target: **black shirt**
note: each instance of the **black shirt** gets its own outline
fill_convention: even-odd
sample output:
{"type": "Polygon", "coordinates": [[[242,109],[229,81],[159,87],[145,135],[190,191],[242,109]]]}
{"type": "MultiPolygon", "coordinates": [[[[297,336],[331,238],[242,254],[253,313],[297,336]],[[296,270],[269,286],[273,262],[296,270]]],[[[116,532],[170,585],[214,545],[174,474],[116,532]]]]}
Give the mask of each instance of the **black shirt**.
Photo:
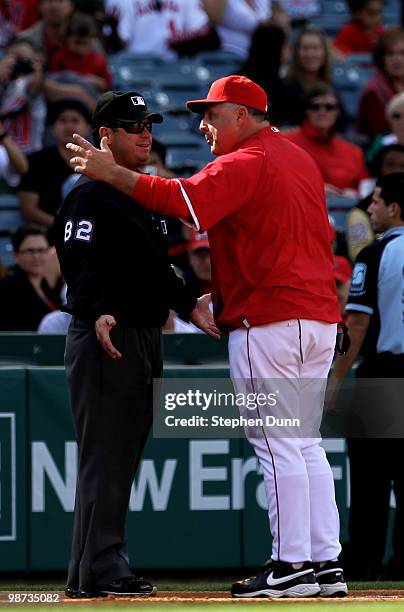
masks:
{"type": "Polygon", "coordinates": [[[56,146],[53,146],[34,153],[28,156],[29,166],[28,172],[22,176],[18,190],[20,191],[33,192],[39,195],[39,201],[38,205],[41,210],[53,216],[58,209],[62,201],[61,188],[65,180],[72,174],[72,170],[68,163],[62,158],[56,146]]]}
{"type": "Polygon", "coordinates": [[[68,285],[66,311],[78,318],[91,323],[102,314],[112,314],[120,323],[136,326],[162,326],[167,320],[169,307],[186,317],[195,307],[196,300],[175,273],[170,263],[163,233],[165,223],[125,195],[106,184],[82,178],[64,201],[56,215],[54,229],[56,247],[63,275],[68,285]]]}
{"type": "Polygon", "coordinates": [[[60,304],[60,297],[50,288],[45,279],[42,280],[41,287],[48,301],[46,302],[41,298],[35,290],[28,277],[20,268],[16,267],[13,274],[0,280],[0,331],[37,331],[39,324],[44,316],[58,308],[60,304]]]}
{"type": "Polygon", "coordinates": [[[348,301],[345,309],[349,312],[358,312],[368,314],[370,318],[369,326],[360,353],[367,360],[374,359],[379,353],[404,356],[404,227],[394,227],[385,232],[382,239],[373,242],[359,253],[354,266],[348,301]]]}

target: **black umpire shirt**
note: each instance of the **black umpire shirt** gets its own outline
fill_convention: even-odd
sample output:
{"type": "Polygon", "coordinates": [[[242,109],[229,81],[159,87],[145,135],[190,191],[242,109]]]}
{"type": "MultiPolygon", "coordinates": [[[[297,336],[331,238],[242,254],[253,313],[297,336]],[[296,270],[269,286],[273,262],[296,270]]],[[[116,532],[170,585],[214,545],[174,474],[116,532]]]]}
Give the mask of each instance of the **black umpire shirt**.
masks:
{"type": "Polygon", "coordinates": [[[54,229],[56,247],[62,274],[68,286],[67,304],[63,309],[79,319],[92,323],[102,314],[114,315],[118,323],[133,326],[162,326],[166,322],[170,307],[185,317],[195,308],[196,301],[170,264],[164,234],[164,221],[137,204],[134,200],[105,183],[92,181],[83,176],[63,202],[56,215],[54,229]]]}

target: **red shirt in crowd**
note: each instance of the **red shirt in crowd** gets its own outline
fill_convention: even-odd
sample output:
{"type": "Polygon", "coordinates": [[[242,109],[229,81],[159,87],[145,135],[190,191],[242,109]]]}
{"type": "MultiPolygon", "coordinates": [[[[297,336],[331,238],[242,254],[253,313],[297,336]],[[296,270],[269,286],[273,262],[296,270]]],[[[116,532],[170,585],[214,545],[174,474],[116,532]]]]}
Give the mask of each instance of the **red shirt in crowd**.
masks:
{"type": "Polygon", "coordinates": [[[377,25],[375,29],[369,32],[362,29],[356,20],[352,20],[343,27],[337,35],[333,42],[334,46],[344,54],[359,53],[371,53],[379,37],[383,33],[384,29],[382,24],[377,25]]]}
{"type": "Polygon", "coordinates": [[[321,132],[310,123],[306,121],[301,127],[286,134],[287,138],[310,154],[318,166],[322,175],[324,182],[340,189],[358,189],[360,181],[369,177],[366,167],[363,153],[361,148],[339,137],[334,133],[327,137],[324,137],[321,132]]]}
{"type": "Polygon", "coordinates": [[[194,176],[187,179],[170,179],[141,175],[134,190],[133,198],[148,208],[170,215],[193,219],[197,229],[207,230],[211,249],[212,273],[212,292],[216,321],[222,329],[232,330],[247,324],[256,326],[295,318],[336,322],[340,320],[333,271],[333,257],[329,240],[329,225],[325,201],[323,180],[311,157],[287,140],[276,128],[264,128],[240,144],[237,150],[219,157],[194,176]]]}
{"type": "Polygon", "coordinates": [[[398,92],[384,73],[380,70],[376,70],[375,74],[370,78],[363,91],[360,98],[358,114],[358,131],[373,138],[382,133],[390,132],[391,128],[385,114],[386,105],[393,96],[398,92]]]}
{"type": "Polygon", "coordinates": [[[49,72],[66,71],[71,71],[85,75],[93,75],[98,76],[106,80],[108,89],[111,87],[111,75],[106,58],[103,54],[95,51],[90,51],[84,55],[80,55],[71,51],[65,46],[54,53],[49,65],[49,72]]]}
{"type": "Polygon", "coordinates": [[[0,0],[0,14],[6,15],[8,20],[14,24],[15,28],[19,31],[25,30],[35,24],[39,19],[38,0],[0,0]]]}

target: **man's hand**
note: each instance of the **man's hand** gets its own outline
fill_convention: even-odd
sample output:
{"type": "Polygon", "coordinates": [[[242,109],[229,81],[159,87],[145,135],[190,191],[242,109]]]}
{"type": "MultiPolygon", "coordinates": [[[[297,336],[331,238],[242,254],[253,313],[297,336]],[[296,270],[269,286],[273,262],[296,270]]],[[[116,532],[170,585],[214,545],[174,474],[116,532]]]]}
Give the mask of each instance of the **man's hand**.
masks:
{"type": "Polygon", "coordinates": [[[213,316],[209,306],[211,302],[211,294],[205,294],[198,299],[194,309],[189,316],[189,320],[207,334],[216,339],[220,339],[221,333],[215,324],[213,316]]]}
{"type": "Polygon", "coordinates": [[[116,324],[116,321],[114,317],[110,315],[101,315],[98,319],[95,324],[95,328],[97,339],[100,344],[107,354],[113,359],[120,359],[122,355],[114,346],[110,338],[110,333],[113,328],[116,324]]]}
{"type": "Polygon", "coordinates": [[[70,159],[70,163],[75,172],[83,174],[94,180],[110,182],[111,177],[114,169],[117,165],[108,146],[106,136],[101,141],[101,149],[98,149],[78,134],[73,134],[73,139],[74,143],[68,142],[65,147],[78,155],[70,159]]]}

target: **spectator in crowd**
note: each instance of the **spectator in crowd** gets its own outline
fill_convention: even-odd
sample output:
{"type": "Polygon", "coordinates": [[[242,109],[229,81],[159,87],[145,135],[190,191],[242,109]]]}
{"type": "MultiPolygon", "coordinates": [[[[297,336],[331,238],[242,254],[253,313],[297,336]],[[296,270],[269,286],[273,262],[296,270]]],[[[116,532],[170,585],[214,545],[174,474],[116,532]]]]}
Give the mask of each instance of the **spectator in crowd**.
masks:
{"type": "Polygon", "coordinates": [[[377,69],[376,73],[369,80],[362,93],[359,105],[358,128],[360,133],[373,137],[389,131],[389,123],[386,117],[386,105],[394,95],[404,90],[404,30],[400,28],[389,28],[382,35],[377,42],[374,53],[374,59],[377,69]]]}
{"type": "Polygon", "coordinates": [[[48,116],[56,142],[56,146],[48,147],[29,156],[29,170],[22,178],[18,192],[23,218],[29,222],[34,222],[44,226],[52,226],[54,215],[62,201],[61,194],[61,187],[64,182],[72,173],[69,161],[72,155],[66,148],[66,144],[71,138],[73,133],[78,133],[84,136],[88,136],[90,129],[90,114],[88,110],[79,100],[66,100],[50,105],[48,116]]]}
{"type": "Polygon", "coordinates": [[[386,106],[386,117],[390,126],[390,131],[386,134],[378,134],[375,138],[367,152],[367,159],[370,164],[383,146],[398,143],[404,145],[404,91],[392,97],[386,106]]]}
{"type": "Polygon", "coordinates": [[[55,53],[49,65],[49,72],[63,72],[68,71],[76,74],[80,74],[87,84],[96,89],[96,97],[111,86],[111,76],[105,54],[93,50],[93,42],[96,36],[96,27],[93,18],[89,15],[82,13],[75,13],[71,18],[67,28],[65,45],[55,53]]]}
{"type": "Polygon", "coordinates": [[[346,306],[349,293],[350,284],[352,272],[352,268],[351,264],[347,258],[339,255],[334,255],[334,277],[336,285],[338,301],[342,320],[346,323],[347,317],[346,306]]]}
{"type": "Polygon", "coordinates": [[[106,0],[106,12],[113,12],[119,16],[118,32],[121,38],[126,44],[128,50],[135,54],[151,53],[165,60],[175,60],[177,53],[181,55],[181,45],[186,49],[185,54],[205,48],[205,43],[209,47],[208,39],[211,33],[211,29],[207,14],[200,5],[199,0],[174,0],[170,2],[143,0],[106,0]]]}
{"type": "Polygon", "coordinates": [[[165,145],[155,138],[153,138],[151,149],[149,156],[144,169],[147,173],[165,178],[174,178],[175,174],[166,166],[166,162],[167,150],[165,145]]]}
{"type": "Polygon", "coordinates": [[[36,331],[41,320],[48,313],[57,309],[60,303],[60,298],[49,286],[44,277],[49,249],[49,244],[44,230],[37,226],[28,225],[20,228],[16,231],[12,238],[13,247],[16,266],[12,274],[0,280],[0,330],[5,331],[36,331]]]}
{"type": "Polygon", "coordinates": [[[4,48],[9,44],[17,32],[30,27],[39,19],[38,4],[38,0],[0,0],[0,48],[4,48]]]}
{"type": "Polygon", "coordinates": [[[352,403],[353,416],[357,425],[347,442],[350,461],[351,502],[349,520],[349,543],[344,550],[344,565],[350,579],[375,580],[380,576],[385,551],[392,485],[395,494],[396,508],[392,540],[393,554],[388,566],[388,578],[392,580],[404,580],[404,473],[402,465],[404,438],[395,437],[398,414],[402,413],[402,397],[394,381],[383,381],[387,378],[404,378],[404,338],[402,291],[404,251],[404,173],[384,176],[378,181],[369,210],[374,231],[384,235],[360,252],[355,263],[347,307],[349,315],[348,324],[352,343],[346,355],[337,357],[329,383],[327,409],[333,411],[343,380],[360,354],[364,359],[355,370],[357,382],[352,403]],[[362,379],[375,379],[372,385],[362,379]]]}
{"type": "Polygon", "coordinates": [[[335,90],[330,84],[321,83],[311,89],[305,98],[306,118],[302,126],[286,135],[290,140],[308,152],[316,162],[323,176],[327,195],[353,196],[357,194],[362,180],[368,179],[368,173],[366,167],[363,153],[361,148],[339,137],[336,133],[340,108],[339,98],[335,90]]]}
{"type": "MultiPolygon", "coordinates": [[[[67,334],[68,328],[72,319],[72,315],[59,309],[57,309],[45,315],[38,325],[38,334],[67,334]]],[[[61,293],[61,304],[66,304],[67,300],[66,296],[67,288],[66,284],[64,284],[61,293]]]]}
{"type": "Polygon", "coordinates": [[[46,65],[51,60],[55,52],[59,50],[64,43],[66,31],[70,15],[73,13],[74,5],[72,0],[39,0],[39,7],[41,19],[32,26],[19,34],[20,40],[29,40],[35,48],[42,49],[44,53],[46,65]]]}
{"type": "Polygon", "coordinates": [[[9,187],[16,187],[19,181],[20,176],[28,171],[28,163],[27,159],[18,146],[8,134],[2,122],[0,120],[0,180],[4,180],[9,187]]]}
{"type": "Polygon", "coordinates": [[[350,282],[352,272],[352,268],[351,264],[347,258],[343,256],[335,254],[337,250],[337,233],[333,217],[329,215],[329,224],[331,245],[334,255],[333,270],[334,268],[334,278],[336,285],[339,307],[342,320],[345,321],[347,317],[345,309],[349,292],[350,282]]]}
{"type": "Polygon", "coordinates": [[[46,112],[45,102],[42,94],[43,80],[43,61],[40,52],[34,48],[30,42],[17,39],[8,46],[4,56],[0,63],[0,116],[8,133],[24,153],[28,154],[41,148],[46,112]]]}
{"type": "Polygon", "coordinates": [[[0,0],[0,13],[10,22],[14,25],[16,31],[21,31],[30,27],[36,23],[39,19],[38,0],[0,0]]]}
{"type": "Polygon", "coordinates": [[[302,28],[296,39],[292,51],[291,64],[281,90],[278,103],[275,102],[271,112],[271,121],[276,124],[294,126],[299,125],[303,122],[305,114],[305,97],[308,91],[319,82],[325,82],[330,83],[331,77],[331,58],[327,40],[323,31],[310,25],[302,28]]]}
{"type": "Polygon", "coordinates": [[[352,14],[352,18],[340,31],[337,35],[333,44],[337,50],[346,55],[354,53],[371,53],[377,41],[383,32],[382,18],[383,14],[383,4],[382,0],[348,0],[349,7],[352,14]]]}
{"type": "MultiPolygon", "coordinates": [[[[377,179],[392,173],[400,172],[404,172],[404,145],[400,143],[385,145],[379,150],[369,165],[371,173],[374,178],[374,182],[372,185],[372,192],[374,189],[377,179]]],[[[363,201],[363,210],[367,209],[371,202],[371,193],[363,201]]]]}
{"type": "Polygon", "coordinates": [[[272,106],[276,110],[282,107],[283,100],[282,95],[282,82],[280,76],[280,71],[284,53],[285,43],[287,39],[285,32],[282,28],[271,25],[260,25],[253,34],[248,57],[240,73],[257,83],[264,89],[268,97],[271,118],[272,120],[272,106]]]}
{"type": "MultiPolygon", "coordinates": [[[[189,266],[182,275],[185,283],[195,297],[200,297],[203,295],[211,292],[211,271],[210,248],[209,241],[206,233],[200,233],[192,230],[190,234],[190,239],[187,246],[189,259],[189,266]]],[[[187,322],[180,318],[174,311],[170,311],[170,316],[164,327],[164,331],[171,331],[185,333],[204,333],[191,322],[187,322]]]]}
{"type": "Polygon", "coordinates": [[[271,0],[203,0],[203,5],[212,23],[216,26],[221,43],[221,48],[226,51],[233,53],[246,61],[249,51],[252,37],[258,26],[264,22],[267,23],[271,15],[271,0]]]}
{"type": "Polygon", "coordinates": [[[372,192],[360,201],[354,208],[350,209],[347,215],[347,243],[348,251],[351,261],[355,261],[357,256],[362,249],[373,242],[375,237],[370,222],[370,217],[367,211],[372,202],[373,192],[376,185],[376,180],[393,173],[404,173],[404,146],[400,144],[392,144],[381,148],[371,165],[371,170],[372,174],[375,178],[372,188],[372,192]]]}
{"type": "Polygon", "coordinates": [[[200,233],[193,231],[191,236],[191,240],[188,244],[189,268],[184,274],[184,279],[185,283],[190,289],[193,295],[198,298],[203,295],[211,292],[211,271],[210,248],[209,241],[206,233],[200,233]]]}
{"type": "Polygon", "coordinates": [[[7,274],[7,269],[3,262],[2,262],[0,258],[0,279],[5,277],[7,274]]]}

